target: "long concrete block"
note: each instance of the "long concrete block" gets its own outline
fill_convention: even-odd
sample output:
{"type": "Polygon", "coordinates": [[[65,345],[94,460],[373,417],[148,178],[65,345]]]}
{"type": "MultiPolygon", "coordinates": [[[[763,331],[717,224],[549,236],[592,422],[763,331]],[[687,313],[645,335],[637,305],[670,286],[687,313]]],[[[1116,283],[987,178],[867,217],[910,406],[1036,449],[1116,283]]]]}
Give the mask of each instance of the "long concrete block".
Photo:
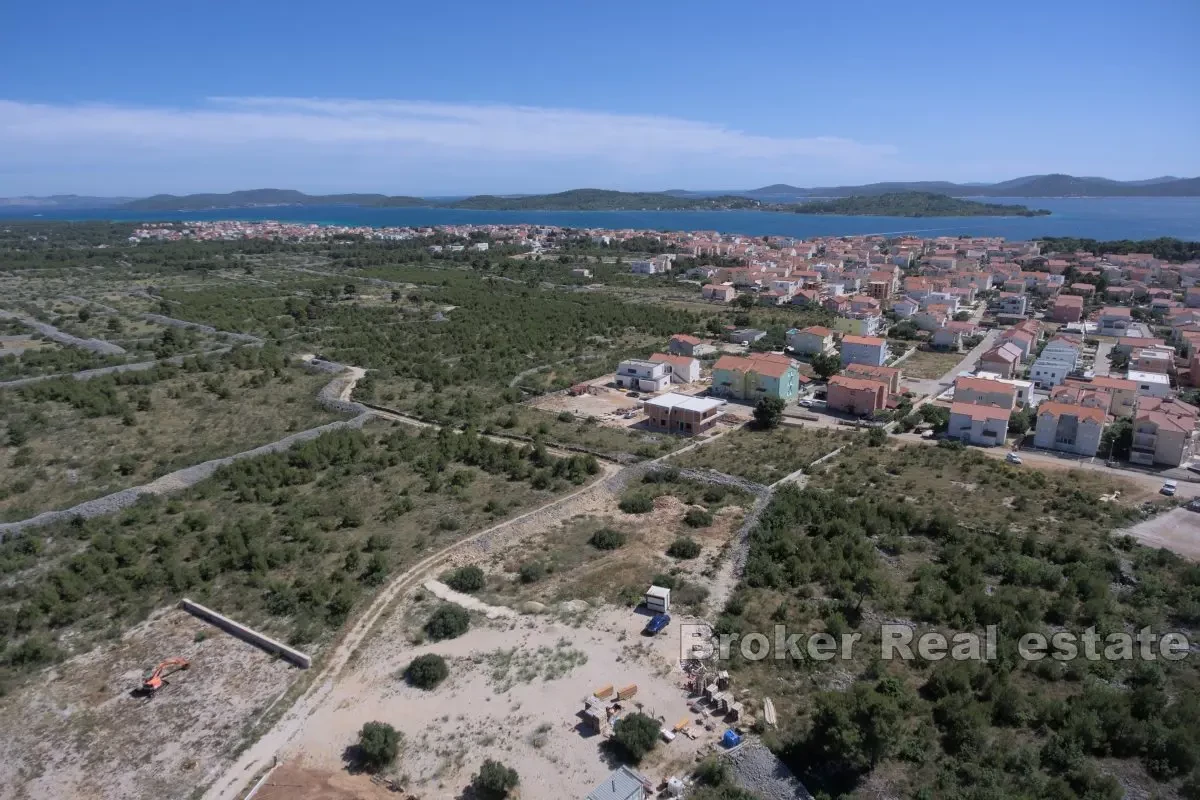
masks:
{"type": "Polygon", "coordinates": [[[263,650],[279,656],[303,669],[311,668],[311,660],[310,656],[251,629],[208,608],[184,597],[180,604],[182,609],[263,650]]]}

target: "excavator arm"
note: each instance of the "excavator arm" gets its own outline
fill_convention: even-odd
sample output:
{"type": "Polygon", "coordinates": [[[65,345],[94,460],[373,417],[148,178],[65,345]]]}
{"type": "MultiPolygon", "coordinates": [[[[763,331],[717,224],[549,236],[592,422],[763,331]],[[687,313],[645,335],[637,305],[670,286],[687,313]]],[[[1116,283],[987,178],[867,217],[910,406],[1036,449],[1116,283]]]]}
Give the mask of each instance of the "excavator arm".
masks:
{"type": "Polygon", "coordinates": [[[165,677],[177,671],[184,670],[190,666],[190,662],[183,658],[176,657],[165,660],[149,671],[143,677],[143,689],[149,692],[157,691],[163,684],[165,677]]]}

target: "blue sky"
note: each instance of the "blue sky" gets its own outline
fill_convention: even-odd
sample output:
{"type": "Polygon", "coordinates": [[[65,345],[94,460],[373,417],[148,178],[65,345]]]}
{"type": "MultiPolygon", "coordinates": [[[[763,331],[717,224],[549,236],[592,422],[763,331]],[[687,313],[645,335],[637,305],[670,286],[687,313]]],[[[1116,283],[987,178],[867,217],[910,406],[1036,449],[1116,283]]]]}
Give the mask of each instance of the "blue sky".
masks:
{"type": "Polygon", "coordinates": [[[8,4],[0,32],[0,196],[55,193],[114,194],[180,193],[274,186],[311,191],[378,191],[399,194],[556,191],[585,185],[632,190],[748,188],[773,182],[814,185],[900,179],[995,180],[1052,171],[1130,179],[1170,174],[1200,176],[1200,51],[1192,40],[1200,25],[1200,3],[1190,0],[1007,2],[673,2],[387,2],[276,0],[188,3],[63,0],[8,4]]]}

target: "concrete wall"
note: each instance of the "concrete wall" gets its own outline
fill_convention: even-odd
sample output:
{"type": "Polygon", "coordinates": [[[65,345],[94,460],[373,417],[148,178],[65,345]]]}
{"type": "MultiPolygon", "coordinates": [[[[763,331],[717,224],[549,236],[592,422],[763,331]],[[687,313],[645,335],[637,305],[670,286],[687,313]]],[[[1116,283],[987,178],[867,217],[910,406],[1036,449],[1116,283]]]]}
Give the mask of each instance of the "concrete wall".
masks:
{"type": "Polygon", "coordinates": [[[197,603],[185,598],[179,605],[186,611],[218,627],[236,637],[270,653],[277,655],[303,669],[311,668],[311,657],[303,653],[266,636],[197,603]]]}

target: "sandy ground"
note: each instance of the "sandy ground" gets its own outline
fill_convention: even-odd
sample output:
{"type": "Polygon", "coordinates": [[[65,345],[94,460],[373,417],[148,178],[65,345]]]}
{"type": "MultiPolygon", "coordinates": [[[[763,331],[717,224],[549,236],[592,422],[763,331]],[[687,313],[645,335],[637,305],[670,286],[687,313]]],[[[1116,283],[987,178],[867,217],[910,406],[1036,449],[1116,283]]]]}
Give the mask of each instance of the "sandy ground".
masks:
{"type": "Polygon", "coordinates": [[[1144,544],[1151,547],[1163,547],[1189,559],[1200,560],[1200,512],[1189,511],[1185,508],[1178,508],[1136,525],[1123,532],[1131,534],[1144,544]]]}
{"type": "Polygon", "coordinates": [[[299,671],[177,609],[169,609],[128,632],[118,640],[45,671],[39,681],[0,703],[0,796],[17,800],[85,798],[189,798],[198,786],[215,779],[241,744],[248,727],[288,690],[299,671]],[[168,677],[168,683],[152,698],[134,697],[144,669],[174,655],[190,659],[191,668],[168,677]]]}
{"type": "Polygon", "coordinates": [[[393,773],[401,778],[406,791],[428,798],[458,798],[484,759],[497,759],[516,769],[521,779],[521,796],[527,800],[584,795],[614,769],[601,746],[604,737],[586,731],[578,715],[584,697],[602,686],[637,684],[638,692],[627,712],[637,706],[670,727],[684,718],[692,718],[696,741],[682,736],[660,744],[640,768],[654,782],[684,772],[701,753],[715,747],[726,725],[709,719],[710,732],[694,722],[678,660],[678,636],[674,632],[651,639],[640,634],[647,618],[630,610],[607,608],[588,612],[585,618],[569,622],[544,615],[488,623],[478,620],[466,635],[451,641],[410,646],[411,626],[435,601],[427,597],[405,612],[393,614],[367,648],[353,672],[345,676],[326,703],[314,714],[289,754],[303,768],[335,773],[344,767],[343,756],[362,724],[373,719],[390,723],[405,734],[405,745],[393,773]],[[451,678],[431,692],[409,687],[398,676],[413,657],[430,652],[442,655],[451,663],[451,678]]]}

